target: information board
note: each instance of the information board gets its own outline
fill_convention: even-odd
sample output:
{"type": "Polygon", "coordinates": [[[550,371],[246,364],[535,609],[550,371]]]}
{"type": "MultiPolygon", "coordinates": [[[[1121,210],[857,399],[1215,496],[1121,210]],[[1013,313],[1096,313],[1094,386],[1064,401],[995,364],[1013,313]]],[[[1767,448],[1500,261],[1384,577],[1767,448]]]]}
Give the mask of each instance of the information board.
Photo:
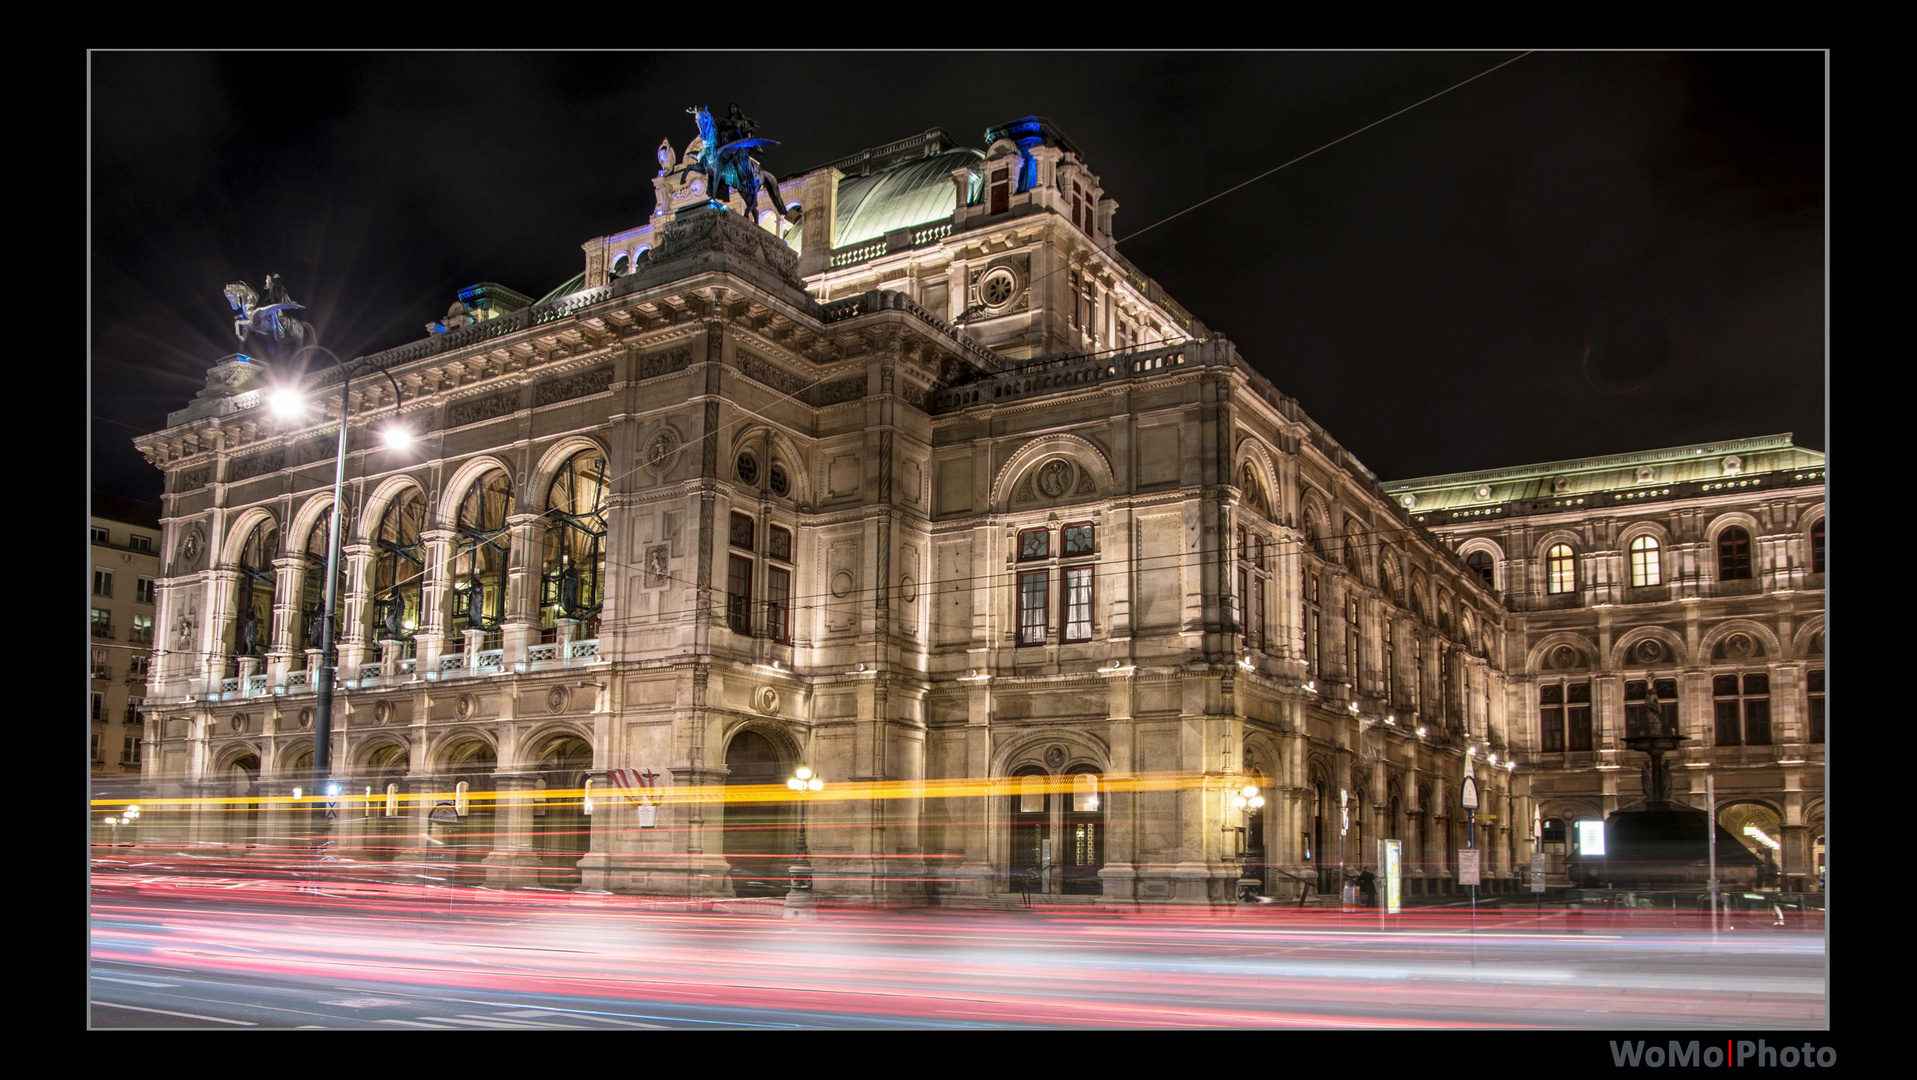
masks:
{"type": "Polygon", "coordinates": [[[1459,869],[1459,885],[1475,886],[1480,884],[1480,852],[1472,849],[1460,849],[1458,853],[1459,869]]]}
{"type": "Polygon", "coordinates": [[[1546,875],[1546,856],[1540,852],[1531,854],[1531,891],[1538,894],[1546,891],[1545,881],[1546,875]]]}

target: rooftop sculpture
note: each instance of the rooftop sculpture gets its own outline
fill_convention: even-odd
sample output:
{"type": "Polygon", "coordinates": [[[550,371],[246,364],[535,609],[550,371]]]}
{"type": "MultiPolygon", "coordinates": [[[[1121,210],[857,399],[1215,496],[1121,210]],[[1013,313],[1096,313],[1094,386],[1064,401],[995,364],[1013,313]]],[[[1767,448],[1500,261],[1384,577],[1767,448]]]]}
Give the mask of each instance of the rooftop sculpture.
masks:
{"type": "Polygon", "coordinates": [[[230,283],[223,291],[232,309],[242,313],[234,318],[234,329],[244,349],[251,348],[266,356],[290,355],[306,345],[317,343],[317,336],[311,324],[292,317],[288,312],[303,307],[288,296],[279,274],[268,274],[264,284],[264,295],[258,294],[243,282],[230,283]]]}
{"type": "Polygon", "coordinates": [[[724,203],[734,190],[745,200],[748,216],[756,216],[759,192],[764,189],[782,217],[789,214],[779,203],[778,182],[754,156],[760,148],[778,144],[773,140],[756,138],[756,123],[742,114],[737,104],[732,102],[725,118],[717,121],[705,106],[695,106],[686,110],[695,117],[700,136],[695,156],[681,174],[696,172],[706,176],[708,189],[712,198],[724,203]]]}

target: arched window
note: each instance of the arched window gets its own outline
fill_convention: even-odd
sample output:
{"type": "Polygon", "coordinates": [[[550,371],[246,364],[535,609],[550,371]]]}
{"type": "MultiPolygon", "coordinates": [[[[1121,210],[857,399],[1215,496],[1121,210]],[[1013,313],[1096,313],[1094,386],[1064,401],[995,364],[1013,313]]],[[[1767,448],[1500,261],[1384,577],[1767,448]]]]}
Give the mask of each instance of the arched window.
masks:
{"type": "Polygon", "coordinates": [[[1825,521],[1821,519],[1812,526],[1811,533],[1811,572],[1815,574],[1825,573],[1825,521]]]}
{"type": "Polygon", "coordinates": [[[498,627],[505,614],[505,574],[509,559],[511,539],[506,520],[512,514],[514,502],[509,476],[500,470],[476,478],[460,503],[456,521],[456,553],[452,569],[455,604],[451,626],[456,632],[469,629],[492,630],[498,627]]]}
{"type": "Polygon", "coordinates": [[[420,624],[425,547],[420,535],[424,524],[425,511],[423,495],[418,488],[410,488],[392,501],[382,516],[375,541],[375,632],[380,640],[410,641],[420,624]]]}
{"type": "Polygon", "coordinates": [[[1630,544],[1631,586],[1636,587],[1654,586],[1661,583],[1660,544],[1653,536],[1638,536],[1630,544]]]}
{"type": "Polygon", "coordinates": [[[1478,575],[1487,586],[1494,586],[1494,560],[1490,554],[1482,550],[1470,552],[1466,559],[1466,564],[1469,569],[1478,575]]]}
{"type": "Polygon", "coordinates": [[[582,620],[584,637],[596,638],[603,599],[607,521],[606,459],[596,451],[588,450],[574,455],[562,465],[547,491],[545,559],[542,574],[541,627],[546,641],[556,638],[557,618],[582,620]]]}
{"type": "Polygon", "coordinates": [[[1548,594],[1567,594],[1573,592],[1576,586],[1574,553],[1568,545],[1556,544],[1549,548],[1546,557],[1546,585],[1548,594]]]}
{"type": "Polygon", "coordinates": [[[269,519],[257,524],[246,540],[240,554],[234,649],[235,656],[261,655],[270,648],[275,594],[275,575],[272,563],[278,549],[277,525],[269,519]]]}
{"type": "Polygon", "coordinates": [[[1042,768],[1034,766],[1021,769],[1014,775],[1008,809],[1010,828],[1009,869],[1013,876],[1015,885],[1021,876],[1039,873],[1044,864],[1045,846],[1050,837],[1050,802],[1046,788],[1049,776],[1042,768]]]}
{"type": "Polygon", "coordinates": [[[1718,534],[1717,545],[1719,580],[1747,580],[1751,578],[1750,535],[1741,527],[1731,526],[1724,529],[1718,534]]]}
{"type": "MultiPolygon", "coordinates": [[[[329,542],[333,515],[330,509],[316,521],[308,534],[303,553],[304,557],[299,620],[293,635],[301,649],[317,649],[321,647],[320,616],[325,604],[325,567],[329,553],[329,542]]],[[[335,613],[344,601],[346,590],[345,561],[343,555],[336,566],[335,613]]]]}

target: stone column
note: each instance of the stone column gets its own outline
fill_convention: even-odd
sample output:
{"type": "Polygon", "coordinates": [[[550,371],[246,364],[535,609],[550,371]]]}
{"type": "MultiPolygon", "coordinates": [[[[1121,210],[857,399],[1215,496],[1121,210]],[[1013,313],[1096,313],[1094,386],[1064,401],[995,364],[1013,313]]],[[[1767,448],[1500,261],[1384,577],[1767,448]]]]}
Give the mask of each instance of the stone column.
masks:
{"type": "Polygon", "coordinates": [[[536,777],[532,775],[496,773],[490,780],[497,795],[493,812],[494,849],[481,860],[485,868],[485,885],[495,888],[513,888],[537,884],[540,856],[533,843],[533,803],[536,777]]]}
{"type": "Polygon", "coordinates": [[[440,657],[447,647],[450,633],[449,595],[451,591],[449,577],[454,531],[445,527],[422,530],[421,537],[426,549],[426,577],[421,590],[421,624],[415,636],[416,672],[422,676],[437,671],[440,657]]]}

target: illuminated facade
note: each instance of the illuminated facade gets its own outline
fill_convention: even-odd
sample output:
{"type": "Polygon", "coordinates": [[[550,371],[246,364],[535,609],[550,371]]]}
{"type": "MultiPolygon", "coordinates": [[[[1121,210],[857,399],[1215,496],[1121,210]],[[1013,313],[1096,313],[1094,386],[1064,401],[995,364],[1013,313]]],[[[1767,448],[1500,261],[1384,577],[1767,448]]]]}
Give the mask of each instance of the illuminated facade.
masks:
{"type": "Polygon", "coordinates": [[[161,532],[157,521],[131,521],[96,515],[89,522],[91,556],[89,690],[90,763],[95,776],[137,775],[142,771],[143,723],[140,713],[154,642],[155,590],[159,575],[158,555],[161,532]]]}
{"type": "MultiPolygon", "coordinates": [[[[801,764],[827,780],[805,808],[818,891],[837,898],[990,902],[1023,882],[1087,902],[1230,901],[1247,860],[1272,895],[1333,888],[1338,864],[1376,865],[1379,839],[1401,840],[1410,894],[1456,893],[1460,779],[1476,771],[1485,890],[1513,889],[1529,847],[1531,805],[1512,798],[1511,755],[1527,756],[1509,608],[1459,553],[1414,521],[1359,461],[1111,246],[1112,201],[1066,137],[1034,117],[991,130],[979,151],[934,130],[791,177],[759,206],[716,210],[671,143],[661,145],[654,213],[642,227],[585,242],[582,274],[535,302],[490,285],[490,307],[451,310],[426,339],[367,358],[395,376],[354,382],[332,759],[351,797],[336,829],[376,859],[442,836],[495,880],[710,897],[777,891],[790,863],[795,807],[782,783],[801,764]],[[419,439],[404,452],[377,447],[371,431],[397,414],[419,439]],[[1267,801],[1249,815],[1230,800],[1249,781],[1267,801]]],[[[167,477],[159,614],[165,637],[148,696],[146,777],[152,790],[244,809],[195,826],[208,840],[264,834],[311,763],[313,641],[336,434],[271,418],[260,402],[264,365],[229,356],[198,400],[137,444],[167,477]]],[[[323,398],[338,372],[313,369],[303,383],[323,398]]]]}
{"type": "Polygon", "coordinates": [[[1706,776],[1713,777],[1720,822],[1767,863],[1766,878],[1787,888],[1812,889],[1823,866],[1825,729],[1825,465],[1822,453],[1794,446],[1787,434],[1390,483],[1385,488],[1464,558],[1505,601],[1509,668],[1507,715],[1524,764],[1517,777],[1555,875],[1578,859],[1576,821],[1601,819],[1644,798],[1643,755],[1627,749],[1622,739],[1652,730],[1646,707],[1655,696],[1659,721],[1690,741],[1669,759],[1674,797],[1702,809],[1707,804],[1706,776]]]}

